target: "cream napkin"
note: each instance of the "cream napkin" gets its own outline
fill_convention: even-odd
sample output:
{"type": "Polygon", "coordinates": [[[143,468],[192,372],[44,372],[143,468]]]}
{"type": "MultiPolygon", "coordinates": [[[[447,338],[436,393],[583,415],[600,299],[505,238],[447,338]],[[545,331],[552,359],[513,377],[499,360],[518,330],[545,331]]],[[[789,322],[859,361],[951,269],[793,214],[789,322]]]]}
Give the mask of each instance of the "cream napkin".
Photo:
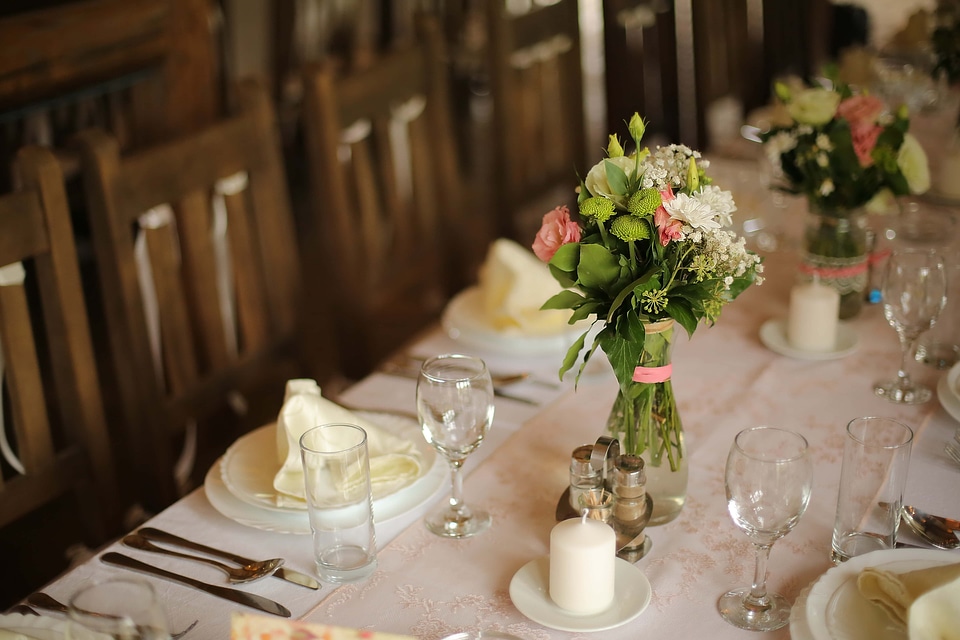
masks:
{"type": "Polygon", "coordinates": [[[321,623],[310,623],[302,621],[287,620],[255,614],[234,612],[231,617],[230,640],[285,640],[314,638],[328,640],[417,640],[412,636],[337,627],[321,623]]]}
{"type": "Polygon", "coordinates": [[[960,640],[960,577],[926,593],[918,598],[909,609],[908,622],[909,640],[960,640]]]}
{"type": "Polygon", "coordinates": [[[532,252],[512,240],[501,238],[493,242],[479,271],[478,278],[482,308],[490,324],[499,331],[548,334],[561,332],[567,327],[570,316],[570,310],[539,310],[547,299],[560,292],[562,288],[549,272],[549,267],[538,259],[532,252]]]}
{"type": "Polygon", "coordinates": [[[942,586],[960,579],[960,562],[899,574],[875,568],[868,568],[861,571],[857,581],[858,589],[863,596],[881,608],[895,621],[906,626],[912,607],[918,599],[942,586]]]}
{"type": "Polygon", "coordinates": [[[420,454],[413,443],[393,435],[322,396],[320,388],[313,379],[296,379],[288,381],[283,405],[278,416],[276,441],[278,461],[281,466],[273,481],[278,507],[306,508],[302,462],[299,447],[299,440],[303,433],[312,427],[330,423],[347,423],[359,426],[366,431],[373,493],[374,499],[387,495],[409,484],[420,475],[420,454]]]}

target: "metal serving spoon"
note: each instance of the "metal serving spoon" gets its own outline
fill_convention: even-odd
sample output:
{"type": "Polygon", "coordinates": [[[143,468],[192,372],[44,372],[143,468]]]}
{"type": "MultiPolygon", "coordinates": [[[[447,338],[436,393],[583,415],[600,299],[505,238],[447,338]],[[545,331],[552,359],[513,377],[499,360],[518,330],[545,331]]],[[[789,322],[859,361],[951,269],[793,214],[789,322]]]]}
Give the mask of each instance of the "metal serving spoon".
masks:
{"type": "Polygon", "coordinates": [[[121,540],[124,545],[134,548],[207,563],[220,569],[227,574],[229,583],[246,583],[255,581],[271,575],[284,563],[283,559],[278,558],[250,563],[239,567],[233,567],[206,557],[188,554],[158,546],[154,544],[139,534],[129,534],[121,540]]]}
{"type": "Polygon", "coordinates": [[[904,505],[901,509],[902,520],[916,533],[926,541],[936,547],[943,549],[960,549],[960,539],[954,533],[955,529],[951,527],[949,523],[956,524],[960,523],[926,513],[908,505],[904,505]]]}

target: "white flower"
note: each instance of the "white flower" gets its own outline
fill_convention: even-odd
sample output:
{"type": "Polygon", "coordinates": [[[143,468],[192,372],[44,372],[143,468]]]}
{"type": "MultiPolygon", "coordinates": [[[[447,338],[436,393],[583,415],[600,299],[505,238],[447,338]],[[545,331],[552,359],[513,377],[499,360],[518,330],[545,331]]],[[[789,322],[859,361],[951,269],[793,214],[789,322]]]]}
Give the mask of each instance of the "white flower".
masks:
{"type": "Polygon", "coordinates": [[[826,178],[821,184],[819,191],[820,195],[827,196],[834,192],[835,186],[831,178],[826,178]]]}
{"type": "Polygon", "coordinates": [[[732,213],[738,210],[730,191],[722,190],[719,186],[709,185],[702,188],[700,192],[694,195],[696,199],[710,207],[721,225],[727,227],[732,226],[732,213]]]}
{"type": "Polygon", "coordinates": [[[672,219],[680,220],[692,229],[720,229],[720,224],[715,218],[713,210],[706,204],[685,194],[681,193],[663,205],[665,209],[672,219]]]}
{"type": "Polygon", "coordinates": [[[930,187],[930,174],[926,154],[917,139],[907,132],[898,153],[897,163],[907,182],[911,192],[917,194],[926,192],[930,187]]]}
{"type": "Polygon", "coordinates": [[[795,95],[787,107],[790,114],[798,123],[817,126],[825,124],[833,118],[840,103],[840,95],[836,92],[817,87],[804,89],[795,95]]]}
{"type": "Polygon", "coordinates": [[[636,157],[626,156],[603,159],[591,168],[584,181],[586,187],[593,196],[601,196],[608,197],[621,207],[626,207],[627,198],[623,195],[615,194],[607,179],[606,164],[608,162],[615,164],[629,177],[636,166],[636,157]]]}
{"type": "Polygon", "coordinates": [[[824,133],[819,133],[816,138],[816,146],[823,151],[829,152],[834,149],[831,141],[829,137],[824,133]]]}
{"type": "Polygon", "coordinates": [[[828,167],[829,163],[829,158],[826,153],[818,153],[816,157],[816,161],[818,165],[823,168],[828,167]]]}

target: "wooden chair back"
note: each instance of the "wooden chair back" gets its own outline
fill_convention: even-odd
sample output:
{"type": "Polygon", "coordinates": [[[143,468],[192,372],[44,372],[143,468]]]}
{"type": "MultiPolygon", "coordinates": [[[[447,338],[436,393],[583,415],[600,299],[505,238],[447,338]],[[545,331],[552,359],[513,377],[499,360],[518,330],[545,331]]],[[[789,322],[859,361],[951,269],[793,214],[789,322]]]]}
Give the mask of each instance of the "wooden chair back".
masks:
{"type": "Polygon", "coordinates": [[[494,156],[494,178],[498,196],[499,234],[526,244],[530,243],[543,215],[556,205],[575,202],[576,175],[585,176],[588,167],[578,0],[563,0],[544,6],[536,5],[526,13],[511,14],[504,0],[492,0],[486,3],[488,30],[488,63],[493,100],[494,156]]]}
{"type": "Polygon", "coordinates": [[[138,470],[145,471],[143,496],[148,504],[165,505],[202,479],[208,465],[239,435],[274,418],[281,405],[285,379],[309,375],[323,382],[336,373],[327,313],[316,313],[302,302],[301,265],[272,104],[263,88],[252,80],[238,86],[239,113],[195,134],[121,158],[116,140],[101,131],[87,131],[79,139],[92,235],[103,296],[116,378],[129,427],[128,438],[138,470]],[[182,440],[187,445],[178,461],[174,459],[182,440]]]}
{"type": "Polygon", "coordinates": [[[7,411],[0,402],[0,428],[5,428],[4,443],[9,445],[0,477],[0,527],[4,527],[58,498],[75,492],[90,543],[102,543],[119,529],[118,505],[113,461],[79,273],[74,238],[59,164],[50,151],[30,147],[20,150],[17,163],[22,190],[0,197],[0,397],[6,387],[7,411]]]}
{"type": "Polygon", "coordinates": [[[438,317],[451,291],[463,285],[465,267],[459,263],[462,228],[461,178],[455,149],[442,39],[433,20],[422,20],[418,44],[390,53],[364,69],[338,72],[331,64],[308,69],[304,81],[303,119],[313,203],[313,234],[329,259],[323,281],[337,293],[341,335],[346,337],[343,365],[349,375],[363,375],[417,331],[438,317]]]}
{"type": "Polygon", "coordinates": [[[673,0],[605,0],[602,4],[607,126],[604,131],[617,133],[623,138],[629,139],[626,123],[635,111],[648,122],[645,143],[671,144],[680,141],[676,23],[673,0]]]}

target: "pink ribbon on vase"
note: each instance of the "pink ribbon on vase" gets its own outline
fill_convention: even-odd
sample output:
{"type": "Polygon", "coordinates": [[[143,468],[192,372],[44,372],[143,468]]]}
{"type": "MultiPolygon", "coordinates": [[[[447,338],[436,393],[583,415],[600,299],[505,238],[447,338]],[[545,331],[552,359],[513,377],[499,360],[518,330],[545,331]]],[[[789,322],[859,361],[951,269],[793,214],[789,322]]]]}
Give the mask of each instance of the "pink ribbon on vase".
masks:
{"type": "Polygon", "coordinates": [[[634,382],[650,384],[664,382],[670,380],[672,372],[672,364],[668,364],[660,367],[636,367],[632,379],[634,382]]]}

